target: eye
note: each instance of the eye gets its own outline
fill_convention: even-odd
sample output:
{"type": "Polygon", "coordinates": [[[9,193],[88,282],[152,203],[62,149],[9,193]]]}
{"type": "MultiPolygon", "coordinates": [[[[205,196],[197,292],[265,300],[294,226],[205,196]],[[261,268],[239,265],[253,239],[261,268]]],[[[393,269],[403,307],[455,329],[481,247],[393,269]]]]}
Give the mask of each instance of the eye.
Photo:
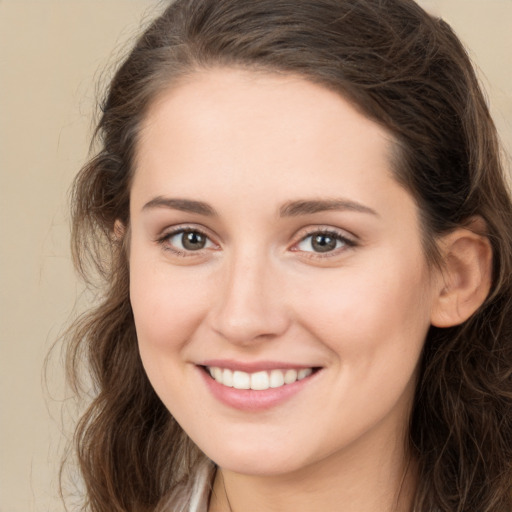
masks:
{"type": "Polygon", "coordinates": [[[199,251],[213,247],[214,245],[207,235],[196,229],[180,229],[166,234],[159,242],[167,248],[181,254],[182,253],[199,251]]]}
{"type": "Polygon", "coordinates": [[[351,247],[355,245],[353,241],[341,235],[340,233],[327,231],[318,231],[305,236],[296,246],[297,250],[305,252],[328,253],[344,247],[351,247]]]}

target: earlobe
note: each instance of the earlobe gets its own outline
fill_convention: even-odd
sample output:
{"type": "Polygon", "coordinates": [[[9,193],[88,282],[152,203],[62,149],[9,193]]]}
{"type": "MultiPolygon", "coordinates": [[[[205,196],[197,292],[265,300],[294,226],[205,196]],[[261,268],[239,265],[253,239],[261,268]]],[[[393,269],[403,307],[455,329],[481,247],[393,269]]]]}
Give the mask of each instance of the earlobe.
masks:
{"type": "Polygon", "coordinates": [[[479,234],[485,226],[483,220],[478,218],[473,221],[468,228],[460,228],[445,236],[439,244],[443,259],[442,270],[431,315],[431,324],[438,327],[450,327],[461,324],[471,316],[484,302],[490,290],[492,278],[492,248],[487,237],[479,234]]]}

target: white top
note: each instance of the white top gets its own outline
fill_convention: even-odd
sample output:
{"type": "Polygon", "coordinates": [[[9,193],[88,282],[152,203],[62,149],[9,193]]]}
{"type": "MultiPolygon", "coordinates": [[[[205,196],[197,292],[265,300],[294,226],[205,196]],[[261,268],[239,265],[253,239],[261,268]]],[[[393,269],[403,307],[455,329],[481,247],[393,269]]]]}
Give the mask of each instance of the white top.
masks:
{"type": "Polygon", "coordinates": [[[209,498],[211,493],[213,481],[213,476],[215,473],[215,466],[209,461],[202,465],[201,465],[196,475],[196,477],[192,487],[192,491],[190,496],[190,500],[187,512],[207,512],[209,498]]]}
{"type": "Polygon", "coordinates": [[[216,467],[212,461],[207,459],[199,464],[194,476],[189,481],[177,486],[167,498],[164,502],[160,503],[155,512],[207,512],[210,497],[212,490],[216,467]]]}

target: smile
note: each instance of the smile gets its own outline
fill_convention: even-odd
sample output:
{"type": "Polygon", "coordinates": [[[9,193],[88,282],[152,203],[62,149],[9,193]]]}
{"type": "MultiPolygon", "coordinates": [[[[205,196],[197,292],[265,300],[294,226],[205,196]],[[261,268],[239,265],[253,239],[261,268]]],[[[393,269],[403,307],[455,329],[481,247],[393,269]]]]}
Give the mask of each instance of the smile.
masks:
{"type": "Polygon", "coordinates": [[[261,391],[271,388],[279,388],[303,379],[309,376],[313,373],[313,368],[291,369],[275,369],[268,371],[259,371],[252,373],[237,370],[233,371],[229,369],[212,366],[213,367],[205,367],[210,376],[218,383],[226,387],[242,390],[248,390],[248,389],[261,391]]]}

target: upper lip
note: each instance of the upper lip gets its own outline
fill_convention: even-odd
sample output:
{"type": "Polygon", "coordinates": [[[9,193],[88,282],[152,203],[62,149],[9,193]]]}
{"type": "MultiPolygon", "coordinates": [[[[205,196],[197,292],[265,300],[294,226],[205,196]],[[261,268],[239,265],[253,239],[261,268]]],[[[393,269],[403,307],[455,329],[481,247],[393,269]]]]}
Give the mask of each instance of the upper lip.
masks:
{"type": "Polygon", "coordinates": [[[260,371],[269,371],[277,369],[292,369],[317,368],[318,365],[295,363],[276,361],[266,361],[246,362],[233,360],[219,359],[210,359],[197,364],[198,366],[217,367],[234,371],[242,371],[248,373],[254,373],[260,371]]]}

